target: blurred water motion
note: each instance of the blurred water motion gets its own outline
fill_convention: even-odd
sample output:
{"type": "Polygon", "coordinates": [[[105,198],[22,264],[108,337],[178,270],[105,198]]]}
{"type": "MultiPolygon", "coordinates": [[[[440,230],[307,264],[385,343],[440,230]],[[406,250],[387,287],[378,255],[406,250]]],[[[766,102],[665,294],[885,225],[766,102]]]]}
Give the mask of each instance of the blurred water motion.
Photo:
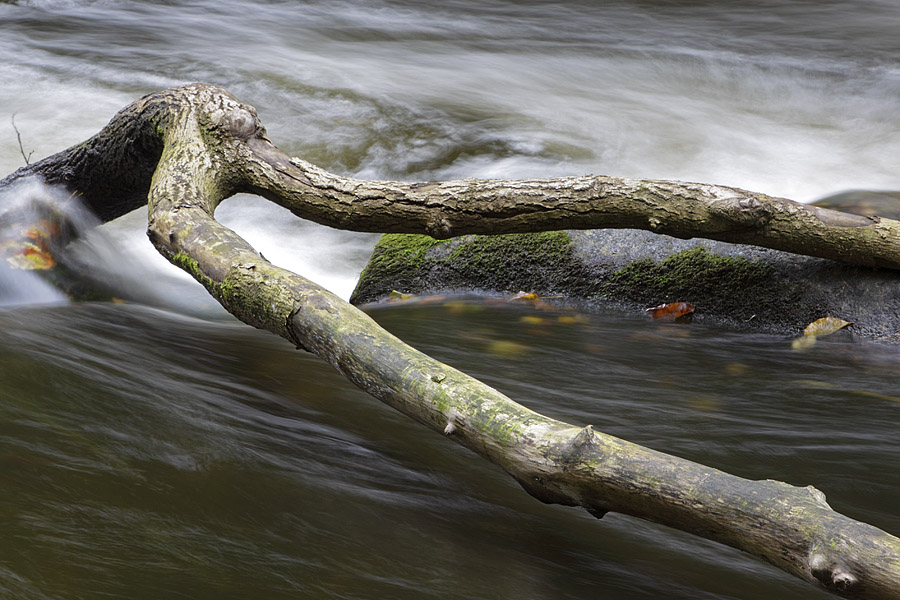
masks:
{"type": "MultiPolygon", "coordinates": [[[[72,255],[134,304],[72,303],[27,274],[0,272],[0,407],[0,598],[446,598],[789,599],[829,597],[739,552],[613,514],[599,522],[580,511],[538,504],[495,468],[360,393],[320,361],[265,333],[234,323],[189,279],[158,256],[146,239],[143,210],[84,235],[72,255]]],[[[284,150],[342,174],[376,178],[535,177],[590,173],[714,182],[806,201],[851,190],[900,191],[900,122],[897,118],[900,6],[891,0],[783,1],[442,2],[376,1],[364,2],[25,0],[0,3],[0,117],[13,115],[32,161],[89,138],[119,109],[144,93],[194,80],[217,84],[257,107],[271,138],[284,150]]],[[[456,302],[375,309],[372,315],[404,339],[543,412],[751,478],[774,478],[822,489],[835,509],[900,534],[900,443],[896,435],[898,354],[894,348],[824,338],[806,353],[791,352],[789,340],[608,314],[550,313],[456,302]]],[[[217,215],[273,260],[348,296],[377,236],[340,232],[300,221],[259,199],[241,195],[225,202],[217,215]]],[[[0,125],[0,167],[5,175],[25,163],[14,132],[0,125]]]]}

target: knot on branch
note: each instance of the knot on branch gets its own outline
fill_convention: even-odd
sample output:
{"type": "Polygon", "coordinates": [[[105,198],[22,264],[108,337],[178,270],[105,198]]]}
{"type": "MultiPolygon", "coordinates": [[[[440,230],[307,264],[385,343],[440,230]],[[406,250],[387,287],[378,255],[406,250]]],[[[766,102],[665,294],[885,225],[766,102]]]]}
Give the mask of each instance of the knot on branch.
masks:
{"type": "Polygon", "coordinates": [[[444,435],[452,435],[456,430],[456,423],[458,415],[456,408],[451,408],[448,415],[448,421],[443,431],[444,435]]]}
{"type": "Polygon", "coordinates": [[[575,463],[582,459],[584,454],[590,451],[596,442],[595,435],[592,425],[589,424],[584,427],[579,429],[576,433],[564,441],[559,448],[559,456],[564,463],[570,464],[575,463]]]}
{"type": "Polygon", "coordinates": [[[245,141],[257,135],[261,128],[260,123],[254,109],[249,106],[243,104],[235,106],[222,106],[202,115],[200,119],[201,124],[214,131],[240,139],[245,141]]]}
{"type": "Polygon", "coordinates": [[[840,592],[848,592],[854,589],[859,581],[846,565],[820,551],[814,550],[809,559],[809,566],[812,576],[828,589],[840,592]]]}
{"type": "Polygon", "coordinates": [[[728,227],[732,229],[736,226],[742,229],[758,229],[766,226],[773,217],[774,211],[770,203],[766,202],[764,197],[741,195],[718,199],[710,203],[709,210],[713,216],[726,221],[728,227]]]}
{"type": "Polygon", "coordinates": [[[426,225],[426,233],[436,239],[447,239],[452,237],[452,224],[446,217],[438,216],[428,221],[426,225]]]}

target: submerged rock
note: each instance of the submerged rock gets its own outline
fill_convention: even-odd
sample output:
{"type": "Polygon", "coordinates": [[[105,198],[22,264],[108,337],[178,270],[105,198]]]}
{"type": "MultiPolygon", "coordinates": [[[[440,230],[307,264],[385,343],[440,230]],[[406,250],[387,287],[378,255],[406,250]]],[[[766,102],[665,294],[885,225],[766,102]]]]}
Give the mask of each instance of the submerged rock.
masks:
{"type": "Polygon", "coordinates": [[[865,268],[763,248],[697,239],[684,240],[645,231],[604,229],[490,236],[467,236],[439,241],[427,236],[391,234],[381,237],[350,301],[355,304],[381,301],[393,290],[414,294],[460,292],[507,294],[522,290],[594,306],[614,306],[634,311],[669,302],[688,302],[696,306],[695,321],[729,325],[741,329],[798,336],[809,323],[826,315],[852,321],[854,334],[873,339],[900,343],[900,272],[865,268]]]}

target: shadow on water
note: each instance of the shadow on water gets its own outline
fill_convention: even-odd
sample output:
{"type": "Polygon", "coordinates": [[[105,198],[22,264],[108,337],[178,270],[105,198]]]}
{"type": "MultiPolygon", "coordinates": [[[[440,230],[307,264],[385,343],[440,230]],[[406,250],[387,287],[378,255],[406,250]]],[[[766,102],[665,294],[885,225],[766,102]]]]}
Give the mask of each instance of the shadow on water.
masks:
{"type": "MultiPolygon", "coordinates": [[[[5,598],[173,597],[200,598],[510,598],[818,598],[821,593],[729,548],[614,514],[599,522],[578,510],[540,505],[496,468],[355,390],[322,362],[265,333],[228,320],[204,321],[134,305],[85,304],[0,312],[0,530],[0,594],[5,598]]],[[[789,340],[690,326],[665,326],[616,313],[583,315],[573,313],[450,302],[444,305],[383,307],[372,313],[384,326],[438,358],[476,375],[533,409],[753,478],[771,477],[822,488],[835,508],[894,532],[900,531],[900,446],[895,438],[897,353],[847,341],[821,343],[803,355],[791,351],[789,340]]]]}

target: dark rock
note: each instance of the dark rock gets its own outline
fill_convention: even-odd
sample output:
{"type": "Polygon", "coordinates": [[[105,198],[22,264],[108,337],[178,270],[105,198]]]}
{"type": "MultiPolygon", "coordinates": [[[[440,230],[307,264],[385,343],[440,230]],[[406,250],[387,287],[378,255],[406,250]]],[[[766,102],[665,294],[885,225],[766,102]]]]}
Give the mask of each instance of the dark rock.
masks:
{"type": "Polygon", "coordinates": [[[900,272],[859,267],[750,246],[696,239],[683,240],[639,230],[604,230],[487,236],[466,236],[440,242],[426,236],[386,235],[380,241],[350,301],[359,304],[381,300],[393,290],[416,294],[458,291],[509,294],[521,290],[548,296],[562,295],[569,301],[598,306],[616,306],[633,312],[667,302],[685,301],[696,306],[695,322],[719,323],[741,329],[798,336],[807,324],[823,316],[834,316],[853,322],[854,334],[873,339],[900,343],[900,272]]]}
{"type": "Polygon", "coordinates": [[[900,219],[900,192],[882,191],[851,190],[823,198],[811,203],[817,206],[867,216],[879,216],[896,220],[900,219]]]}

